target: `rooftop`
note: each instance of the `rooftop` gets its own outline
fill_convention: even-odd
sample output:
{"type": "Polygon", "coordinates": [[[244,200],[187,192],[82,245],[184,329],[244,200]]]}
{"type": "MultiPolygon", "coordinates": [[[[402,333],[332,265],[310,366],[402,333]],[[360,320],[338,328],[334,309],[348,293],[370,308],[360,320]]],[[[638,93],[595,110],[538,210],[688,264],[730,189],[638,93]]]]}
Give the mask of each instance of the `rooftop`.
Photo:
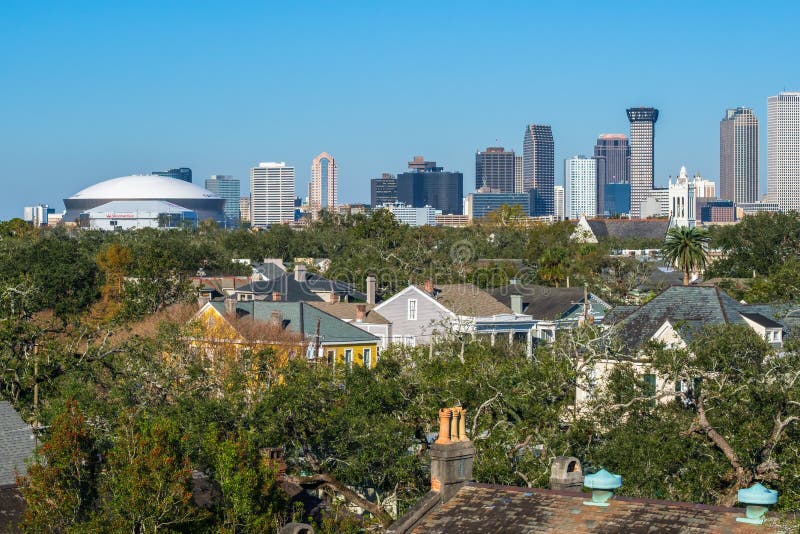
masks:
{"type": "Polygon", "coordinates": [[[25,476],[26,472],[25,461],[33,455],[35,444],[34,436],[30,426],[24,422],[11,404],[6,401],[0,401],[0,487],[16,485],[15,472],[25,476]]]}

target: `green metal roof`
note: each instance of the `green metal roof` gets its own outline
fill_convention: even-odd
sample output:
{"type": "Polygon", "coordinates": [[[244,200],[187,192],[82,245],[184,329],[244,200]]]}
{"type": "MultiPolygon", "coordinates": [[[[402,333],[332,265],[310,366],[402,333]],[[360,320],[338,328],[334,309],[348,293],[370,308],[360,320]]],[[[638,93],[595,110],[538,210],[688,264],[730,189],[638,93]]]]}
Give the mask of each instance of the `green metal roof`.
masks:
{"type": "MultiPolygon", "coordinates": [[[[293,332],[301,332],[306,339],[313,339],[317,332],[317,325],[319,321],[319,330],[322,344],[331,343],[374,343],[378,341],[378,337],[304,302],[296,302],[249,301],[236,303],[236,312],[238,316],[243,317],[249,316],[258,321],[266,322],[271,320],[274,310],[280,313],[284,328],[293,332]]],[[[225,314],[225,302],[210,302],[220,313],[225,314]]]]}

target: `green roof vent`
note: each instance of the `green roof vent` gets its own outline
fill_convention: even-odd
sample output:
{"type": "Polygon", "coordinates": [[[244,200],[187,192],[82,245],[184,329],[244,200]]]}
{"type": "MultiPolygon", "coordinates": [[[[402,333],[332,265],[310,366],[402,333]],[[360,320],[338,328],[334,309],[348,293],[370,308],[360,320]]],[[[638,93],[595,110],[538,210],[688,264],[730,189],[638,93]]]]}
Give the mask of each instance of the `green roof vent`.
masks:
{"type": "Polygon", "coordinates": [[[583,502],[584,505],[605,507],[609,506],[608,500],[613,496],[613,490],[622,486],[622,476],[610,473],[603,468],[600,471],[594,474],[586,475],[584,479],[584,486],[588,488],[592,489],[592,500],[583,502]]]}
{"type": "Polygon", "coordinates": [[[746,517],[738,517],[736,521],[740,522],[759,525],[764,523],[766,513],[768,510],[768,505],[772,505],[776,503],[778,498],[778,492],[775,490],[771,490],[758,483],[748,488],[738,490],[738,501],[746,505],[746,517]]]}

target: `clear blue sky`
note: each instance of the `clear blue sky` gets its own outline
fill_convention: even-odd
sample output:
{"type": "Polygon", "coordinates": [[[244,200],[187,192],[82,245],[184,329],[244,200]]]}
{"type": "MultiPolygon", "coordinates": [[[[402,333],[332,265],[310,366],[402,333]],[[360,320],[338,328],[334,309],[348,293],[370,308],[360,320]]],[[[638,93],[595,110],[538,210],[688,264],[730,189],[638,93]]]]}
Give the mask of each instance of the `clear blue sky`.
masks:
{"type": "Polygon", "coordinates": [[[369,201],[369,179],[385,171],[398,172],[415,153],[465,174],[465,192],[474,186],[474,151],[495,143],[521,151],[522,130],[527,122],[552,124],[556,146],[556,183],[563,181],[563,157],[590,153],[598,133],[628,131],[625,107],[650,104],[661,110],[656,137],[656,185],[662,184],[682,166],[718,181],[718,124],[726,107],[751,106],[762,123],[762,193],[766,177],[766,97],[781,90],[800,90],[799,2],[446,2],[220,2],[216,1],[58,2],[4,0],[0,14],[0,219],[21,215],[23,205],[44,202],[63,210],[62,198],[102,179],[176,166],[191,166],[197,184],[210,174],[234,174],[247,187],[249,168],[260,161],[284,161],[297,167],[297,192],[305,194],[312,157],[323,150],[334,154],[340,168],[340,201],[369,201]]]}

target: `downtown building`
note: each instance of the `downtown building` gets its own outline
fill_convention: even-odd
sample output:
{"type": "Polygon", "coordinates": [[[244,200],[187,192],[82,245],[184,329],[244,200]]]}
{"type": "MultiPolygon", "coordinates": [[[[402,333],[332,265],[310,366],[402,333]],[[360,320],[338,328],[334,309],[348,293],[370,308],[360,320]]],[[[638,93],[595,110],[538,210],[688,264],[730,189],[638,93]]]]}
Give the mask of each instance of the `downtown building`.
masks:
{"type": "Polygon", "coordinates": [[[696,211],[695,186],[694,181],[689,179],[685,166],[684,165],[674,183],[671,178],[668,185],[669,203],[669,215],[671,227],[684,227],[693,228],[696,224],[696,211]]]}
{"type": "Polygon", "coordinates": [[[635,219],[641,217],[642,203],[652,196],[654,181],[654,127],[659,115],[658,109],[650,107],[635,107],[626,110],[630,125],[630,168],[629,172],[630,188],[630,216],[635,219]]]}
{"type": "Polygon", "coordinates": [[[565,160],[564,167],[565,184],[564,188],[565,208],[565,215],[567,219],[578,219],[583,215],[590,219],[596,216],[596,159],[584,156],[575,156],[565,160]]]}
{"type": "Polygon", "coordinates": [[[481,219],[505,206],[513,207],[518,206],[522,211],[522,215],[526,217],[530,217],[533,198],[533,193],[496,192],[486,188],[481,188],[475,192],[468,194],[465,200],[465,205],[464,214],[467,215],[470,221],[474,219],[481,219]]]}
{"type": "Polygon", "coordinates": [[[283,162],[266,162],[251,169],[251,205],[250,214],[252,226],[262,228],[275,224],[287,224],[295,221],[295,168],[287,165],[283,162]]]}
{"type": "Polygon", "coordinates": [[[338,201],[338,169],[334,158],[325,151],[313,159],[311,167],[311,181],[309,185],[309,205],[314,216],[318,215],[319,211],[324,210],[335,211],[338,201]]]}
{"type": "Polygon", "coordinates": [[[502,147],[489,147],[484,151],[476,152],[475,181],[475,189],[478,190],[485,187],[499,193],[514,193],[516,189],[515,175],[516,157],[514,151],[507,151],[502,147]]]}
{"type": "Polygon", "coordinates": [[[781,211],[800,211],[800,92],[782,92],[777,95],[768,97],[767,171],[768,201],[777,204],[781,211]]]}
{"type": "Polygon", "coordinates": [[[759,126],[758,121],[751,109],[740,107],[733,109],[728,109],[720,123],[720,195],[722,199],[726,199],[737,203],[758,201],[759,179],[758,161],[759,157],[759,126]]]}
{"type": "Polygon", "coordinates": [[[554,217],[555,221],[561,221],[565,220],[565,190],[564,186],[560,186],[556,185],[558,186],[554,186],[554,217]]]}
{"type": "Polygon", "coordinates": [[[374,208],[386,204],[396,203],[398,199],[397,194],[397,179],[392,173],[382,173],[381,178],[374,178],[370,180],[371,200],[371,206],[374,208]]]}
{"type": "Polygon", "coordinates": [[[409,170],[397,175],[397,201],[418,209],[429,206],[443,214],[463,214],[463,174],[459,172],[452,172],[444,171],[442,167],[437,167],[436,162],[426,161],[420,156],[416,156],[409,164],[409,170]]]}
{"type": "Polygon", "coordinates": [[[183,168],[176,168],[170,169],[163,171],[155,171],[151,172],[151,175],[161,176],[181,180],[192,184],[192,172],[191,168],[181,167],[183,168]]]}
{"type": "Polygon", "coordinates": [[[623,134],[600,134],[594,149],[594,158],[596,162],[596,216],[607,217],[630,212],[630,182],[629,173],[631,152],[627,136],[623,134]]]}
{"type": "Polygon", "coordinates": [[[213,175],[205,180],[205,189],[224,199],[225,203],[223,209],[225,217],[225,227],[239,227],[241,217],[240,204],[240,180],[228,175],[213,175]]]}
{"type": "Polygon", "coordinates": [[[529,124],[525,129],[523,141],[523,167],[522,171],[523,192],[535,190],[535,199],[532,216],[554,216],[554,142],[551,127],[547,125],[529,124]]]}

